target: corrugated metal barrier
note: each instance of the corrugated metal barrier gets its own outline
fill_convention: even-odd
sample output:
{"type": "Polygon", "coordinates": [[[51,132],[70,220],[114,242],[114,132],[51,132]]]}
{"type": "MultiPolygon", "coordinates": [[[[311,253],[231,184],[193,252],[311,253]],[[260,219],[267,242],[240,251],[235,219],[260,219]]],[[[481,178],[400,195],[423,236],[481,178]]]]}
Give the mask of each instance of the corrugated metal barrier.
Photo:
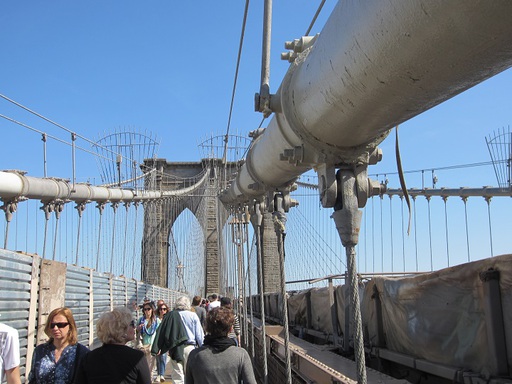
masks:
{"type": "Polygon", "coordinates": [[[87,346],[96,345],[95,330],[96,322],[102,313],[118,306],[127,306],[134,311],[134,317],[141,315],[138,307],[146,296],[154,300],[162,299],[171,306],[182,293],[165,288],[151,285],[121,276],[117,277],[89,269],[41,258],[37,255],[32,255],[0,249],[0,321],[17,329],[19,333],[20,345],[22,383],[29,371],[34,347],[47,339],[43,332],[47,316],[55,308],[61,306],[69,307],[72,311],[77,325],[79,342],[87,346]]]}

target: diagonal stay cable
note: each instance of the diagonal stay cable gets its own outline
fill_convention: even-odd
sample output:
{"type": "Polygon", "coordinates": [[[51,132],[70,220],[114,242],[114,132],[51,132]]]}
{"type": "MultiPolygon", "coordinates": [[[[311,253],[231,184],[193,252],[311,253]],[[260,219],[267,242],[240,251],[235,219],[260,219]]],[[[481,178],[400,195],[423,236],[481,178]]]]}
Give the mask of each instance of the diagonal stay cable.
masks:
{"type": "Polygon", "coordinates": [[[242,50],[247,20],[248,10],[250,0],[246,0],[241,34],[239,44],[239,48],[237,57],[237,61],[231,98],[230,107],[227,126],[225,138],[225,144],[223,158],[223,162],[226,163],[227,151],[228,139],[230,128],[231,121],[234,102],[236,91],[237,80],[239,71],[242,50]]]}
{"type": "Polygon", "coordinates": [[[322,0],[322,1],[317,10],[305,34],[305,36],[308,36],[312,29],[318,17],[318,16],[322,9],[324,5],[326,0],[322,0]]]}
{"type": "MultiPolygon", "coordinates": [[[[0,94],[0,97],[31,113],[40,118],[58,127],[71,134],[73,134],[77,137],[85,141],[94,146],[98,146],[98,144],[91,140],[83,136],[76,133],[56,122],[40,114],[2,94],[0,94]]],[[[117,153],[105,147],[105,150],[113,154],[117,154],[117,153]]],[[[131,158],[127,160],[133,161],[131,158]]]]}
{"type": "MultiPolygon", "coordinates": [[[[2,118],[16,124],[28,129],[34,132],[38,133],[42,135],[45,134],[47,138],[49,138],[66,145],[71,146],[73,144],[57,137],[47,134],[44,132],[23,123],[2,114],[0,114],[0,118],[2,118]]],[[[97,153],[95,153],[85,148],[78,146],[75,147],[75,148],[90,154],[110,161],[111,159],[108,158],[97,153]]]]}

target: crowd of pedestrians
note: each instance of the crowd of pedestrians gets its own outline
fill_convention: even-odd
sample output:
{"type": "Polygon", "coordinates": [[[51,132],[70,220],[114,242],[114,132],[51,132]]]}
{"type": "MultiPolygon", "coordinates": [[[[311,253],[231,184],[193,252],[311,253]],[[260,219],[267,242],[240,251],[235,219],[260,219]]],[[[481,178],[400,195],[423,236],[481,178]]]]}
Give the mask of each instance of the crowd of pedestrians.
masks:
{"type": "MultiPolygon", "coordinates": [[[[146,297],[140,307],[143,315],[134,320],[133,311],[125,307],[115,308],[102,314],[96,323],[96,334],[102,346],[91,350],[78,342],[78,331],[71,309],[64,307],[54,309],[48,316],[44,329],[49,340],[35,347],[28,376],[28,384],[90,384],[94,383],[113,384],[147,384],[164,382],[167,361],[171,366],[171,383],[239,383],[252,384],[256,383],[250,358],[247,352],[240,347],[240,327],[238,318],[231,309],[231,300],[226,297],[220,298],[214,294],[205,299],[195,295],[191,301],[187,296],[177,297],[172,310],[162,299],[155,303],[146,297]]],[[[0,322],[0,381],[9,384],[21,384],[20,369],[19,335],[16,329],[0,322]]]]}

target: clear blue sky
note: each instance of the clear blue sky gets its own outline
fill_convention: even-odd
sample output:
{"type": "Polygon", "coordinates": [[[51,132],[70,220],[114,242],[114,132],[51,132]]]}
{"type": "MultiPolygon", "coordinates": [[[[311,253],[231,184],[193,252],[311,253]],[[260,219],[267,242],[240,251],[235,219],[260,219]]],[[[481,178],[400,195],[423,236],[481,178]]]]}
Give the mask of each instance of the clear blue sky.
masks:
{"type": "MultiPolygon", "coordinates": [[[[0,46],[2,50],[0,92],[83,136],[96,139],[107,133],[126,128],[150,132],[161,140],[158,156],[174,161],[198,160],[201,156],[196,145],[211,135],[223,135],[226,131],[245,1],[210,2],[206,1],[96,1],[79,3],[66,1],[4,1],[0,3],[0,46]]],[[[400,131],[403,166],[407,170],[489,161],[484,136],[510,124],[510,94],[512,71],[507,71],[402,125],[400,131]]],[[[259,125],[262,115],[253,111],[253,94],[259,90],[261,53],[262,1],[252,1],[250,5],[242,59],[230,132],[245,136],[259,125]]],[[[271,68],[271,91],[276,91],[289,63],[279,60],[284,41],[299,37],[305,33],[320,1],[283,0],[274,2],[271,68]]],[[[1,119],[2,141],[11,144],[2,150],[1,168],[20,168],[35,176],[42,175],[42,146],[39,135],[1,119]]],[[[69,142],[69,134],[23,111],[4,100],[0,100],[0,113],[69,142]]],[[[66,146],[49,142],[48,174],[54,176],[71,177],[71,150],[66,146]]],[[[370,173],[395,172],[394,138],[392,134],[382,145],[385,155],[381,164],[370,169],[370,173]]],[[[91,159],[78,156],[79,178],[95,177],[97,172],[91,159]]],[[[494,175],[473,168],[471,177],[477,185],[496,184],[494,175]]],[[[312,32],[318,33],[336,2],[328,0],[312,32]]],[[[453,184],[440,174],[439,185],[451,186],[470,185],[470,179],[453,184]]],[[[411,175],[411,186],[419,186],[411,175]]]]}

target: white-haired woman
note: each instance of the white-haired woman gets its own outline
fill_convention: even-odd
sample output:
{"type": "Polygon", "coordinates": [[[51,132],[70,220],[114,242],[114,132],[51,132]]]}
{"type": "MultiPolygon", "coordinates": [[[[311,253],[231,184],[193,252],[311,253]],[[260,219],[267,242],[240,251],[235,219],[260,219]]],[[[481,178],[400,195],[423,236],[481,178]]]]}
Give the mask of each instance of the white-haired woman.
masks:
{"type": "Polygon", "coordinates": [[[97,323],[96,328],[97,335],[103,344],[102,346],[88,353],[82,360],[75,380],[75,384],[112,383],[135,384],[151,384],[151,378],[148,365],[143,352],[129,347],[125,345],[128,341],[134,340],[136,324],[129,309],[125,308],[116,308],[113,310],[102,314],[97,323]]]}

